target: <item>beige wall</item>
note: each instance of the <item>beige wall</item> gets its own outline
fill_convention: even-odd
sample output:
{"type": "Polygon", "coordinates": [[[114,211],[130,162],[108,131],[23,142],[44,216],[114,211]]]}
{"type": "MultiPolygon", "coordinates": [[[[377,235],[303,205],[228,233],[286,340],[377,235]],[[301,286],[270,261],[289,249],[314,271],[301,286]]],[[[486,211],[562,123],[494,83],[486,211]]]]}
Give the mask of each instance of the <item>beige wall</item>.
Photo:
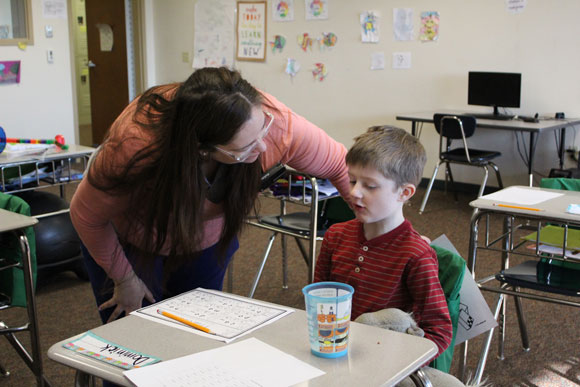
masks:
{"type": "MultiPolygon", "coordinates": [[[[284,35],[288,42],[282,54],[268,52],[266,63],[237,62],[236,67],[256,86],[273,94],[292,108],[327,131],[331,136],[349,146],[353,137],[372,124],[396,124],[410,130],[410,123],[395,120],[396,114],[445,108],[475,111],[489,109],[467,105],[467,74],[469,70],[522,72],[522,96],[520,109],[512,109],[513,114],[552,115],[558,110],[580,118],[580,73],[577,69],[580,62],[580,34],[575,32],[580,6],[578,0],[557,0],[552,2],[529,0],[523,13],[514,15],[505,11],[506,0],[442,0],[438,1],[330,0],[330,18],[326,21],[305,21],[303,0],[295,0],[295,21],[283,23],[268,22],[268,41],[276,34],[284,35]],[[395,6],[413,8],[415,29],[418,33],[420,11],[439,11],[441,19],[439,41],[432,43],[394,41],[392,33],[392,10],[395,6]],[[381,41],[377,44],[361,44],[358,22],[360,11],[375,10],[380,14],[381,41]],[[296,36],[304,31],[315,37],[324,32],[334,32],[338,37],[338,45],[329,51],[321,52],[315,47],[310,53],[302,52],[296,42],[296,36]],[[412,53],[412,68],[408,70],[392,70],[391,65],[392,52],[407,51],[412,53]],[[323,61],[328,67],[328,79],[321,83],[315,82],[310,74],[313,63],[323,61]],[[370,54],[375,51],[384,51],[387,62],[385,70],[370,71],[370,54]],[[292,83],[284,71],[287,57],[296,58],[302,65],[302,69],[292,83]]],[[[192,53],[194,0],[153,1],[154,27],[156,31],[155,53],[156,79],[159,83],[185,79],[192,71],[190,64],[181,63],[181,51],[192,53]]],[[[518,156],[514,137],[511,133],[488,130],[476,134],[477,146],[498,149],[504,154],[499,163],[507,184],[527,184],[526,168],[518,156]]],[[[557,164],[553,132],[540,136],[534,169],[545,174],[557,164]]],[[[424,176],[430,176],[437,157],[436,146],[438,139],[432,125],[425,125],[421,139],[430,155],[424,176]]],[[[480,171],[457,167],[456,177],[461,181],[479,183],[480,171]]],[[[569,129],[567,141],[572,144],[574,131],[569,129]]]]}
{"type": "Polygon", "coordinates": [[[31,0],[32,8],[34,45],[28,46],[25,50],[21,50],[15,46],[0,46],[0,60],[21,60],[21,80],[19,84],[0,85],[0,124],[5,130],[9,137],[28,138],[53,138],[57,134],[63,134],[68,144],[77,142],[76,134],[73,101],[73,88],[71,74],[71,62],[68,19],[49,19],[42,16],[42,0],[31,0]],[[54,64],[47,63],[47,49],[54,50],[54,64]],[[51,25],[53,29],[53,38],[45,37],[45,25],[51,25]]]}

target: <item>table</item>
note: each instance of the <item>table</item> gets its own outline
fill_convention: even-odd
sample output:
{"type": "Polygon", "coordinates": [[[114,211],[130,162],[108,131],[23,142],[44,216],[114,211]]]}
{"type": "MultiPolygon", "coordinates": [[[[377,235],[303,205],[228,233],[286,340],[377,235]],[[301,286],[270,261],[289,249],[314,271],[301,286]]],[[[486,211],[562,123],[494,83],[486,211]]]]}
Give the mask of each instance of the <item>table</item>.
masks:
{"type": "MultiPolygon", "coordinates": [[[[540,252],[537,247],[533,250],[528,250],[523,247],[531,242],[519,240],[520,230],[528,234],[532,232],[539,232],[543,224],[560,225],[566,229],[571,226],[580,227],[580,216],[565,212],[568,205],[580,203],[580,192],[549,189],[533,187],[514,186],[516,188],[548,193],[558,193],[564,195],[535,204],[527,206],[517,206],[513,203],[509,203],[490,199],[485,196],[478,198],[469,204],[475,209],[471,219],[468,267],[481,290],[491,291],[500,294],[495,310],[495,317],[499,320],[500,344],[500,357],[503,357],[503,341],[505,334],[505,295],[515,296],[516,308],[520,322],[520,327],[524,347],[530,348],[524,323],[522,326],[520,298],[526,298],[569,306],[580,307],[580,302],[575,302],[560,296],[543,293],[511,290],[504,287],[488,286],[487,283],[497,283],[495,276],[476,279],[476,268],[477,254],[479,250],[493,251],[501,254],[499,269],[504,270],[509,267],[509,260],[512,255],[524,256],[540,259],[540,252]],[[497,239],[490,238],[489,219],[497,215],[503,219],[503,230],[497,239]],[[485,218],[485,235],[483,243],[479,244],[479,222],[485,218]],[[497,204],[512,205],[514,207],[502,207],[497,204]]],[[[483,347],[474,381],[479,382],[482,376],[493,332],[492,328],[483,347]]],[[[580,262],[577,258],[569,257],[564,253],[565,241],[562,250],[562,257],[555,257],[554,259],[566,260],[580,262]]],[[[509,187],[498,192],[500,194],[513,187],[509,187]]],[[[538,238],[534,243],[538,246],[538,238]]]]}
{"type": "Polygon", "coordinates": [[[2,209],[0,209],[0,233],[13,232],[17,235],[22,255],[22,263],[8,261],[7,257],[0,256],[0,270],[11,269],[15,267],[22,268],[24,275],[28,320],[24,325],[17,327],[10,327],[0,320],[0,335],[5,336],[14,348],[34,374],[36,378],[38,386],[49,385],[48,381],[44,378],[37,320],[36,303],[34,293],[34,288],[31,264],[30,247],[24,229],[38,223],[37,219],[2,209]],[[31,356],[14,333],[28,331],[30,334],[30,338],[32,350],[31,356]]]}
{"type": "MultiPolygon", "coordinates": [[[[529,136],[529,158],[528,163],[529,185],[532,186],[533,174],[533,158],[537,141],[536,136],[539,136],[542,132],[554,130],[560,130],[560,145],[558,150],[560,170],[564,166],[565,144],[565,136],[566,128],[572,126],[580,124],[580,118],[554,119],[541,120],[536,123],[525,122],[520,120],[503,120],[481,119],[477,118],[477,128],[526,132],[529,136]]],[[[412,125],[412,134],[416,136],[417,127],[417,123],[433,123],[433,114],[438,113],[461,114],[471,114],[466,112],[456,111],[443,110],[435,112],[420,112],[397,115],[395,119],[403,121],[411,121],[412,125]]]]}
{"type": "Polygon", "coordinates": [[[69,145],[67,149],[54,148],[41,155],[26,155],[14,157],[9,157],[4,153],[0,153],[0,192],[11,193],[37,189],[50,186],[61,186],[61,197],[64,196],[63,190],[63,185],[76,181],[80,181],[87,162],[90,156],[95,150],[94,148],[78,145],[69,145]],[[82,171],[74,171],[73,164],[79,161],[82,165],[82,171]],[[32,175],[26,176],[28,170],[32,171],[32,175]],[[43,172],[44,168],[50,169],[50,172],[43,172]],[[11,178],[12,174],[16,175],[11,178]]]}
{"type": "MultiPolygon", "coordinates": [[[[336,359],[326,359],[317,357],[311,354],[308,340],[306,312],[302,310],[295,310],[295,312],[240,339],[254,337],[326,372],[326,374],[307,382],[307,386],[360,385],[369,386],[394,385],[414,372],[438,353],[435,344],[427,339],[351,322],[349,355],[336,359]]],[[[167,360],[219,347],[226,344],[154,322],[132,315],[96,328],[92,332],[105,339],[131,349],[167,360]]],[[[95,360],[66,349],[61,346],[73,338],[53,344],[48,352],[49,358],[73,368],[111,381],[124,386],[133,385],[122,375],[122,369],[95,360]]]]}

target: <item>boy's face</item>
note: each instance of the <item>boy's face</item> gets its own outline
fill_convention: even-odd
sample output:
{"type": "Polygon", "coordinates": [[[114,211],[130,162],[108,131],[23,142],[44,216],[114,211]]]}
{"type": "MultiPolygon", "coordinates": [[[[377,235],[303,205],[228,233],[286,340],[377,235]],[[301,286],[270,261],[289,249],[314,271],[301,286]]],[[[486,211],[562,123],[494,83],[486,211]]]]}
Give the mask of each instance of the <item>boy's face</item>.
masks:
{"type": "Polygon", "coordinates": [[[357,219],[363,223],[383,223],[386,227],[392,222],[400,222],[402,218],[402,207],[405,201],[409,199],[415,192],[415,187],[411,184],[406,184],[402,187],[397,187],[394,181],[387,178],[381,173],[373,167],[364,167],[360,165],[348,165],[350,184],[350,193],[354,211],[357,219]]]}

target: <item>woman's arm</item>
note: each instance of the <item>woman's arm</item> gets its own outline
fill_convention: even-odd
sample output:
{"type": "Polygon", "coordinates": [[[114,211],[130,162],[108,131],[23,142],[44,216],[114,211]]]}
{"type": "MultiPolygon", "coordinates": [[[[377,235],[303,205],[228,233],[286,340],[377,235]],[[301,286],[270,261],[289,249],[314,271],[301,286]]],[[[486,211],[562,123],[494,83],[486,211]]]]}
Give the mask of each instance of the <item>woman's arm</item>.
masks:
{"type": "Polygon", "coordinates": [[[267,150],[262,155],[262,166],[265,171],[280,161],[299,171],[321,178],[328,178],[346,200],[349,196],[349,182],[345,160],[347,150],[344,145],[336,141],[321,129],[301,116],[295,113],[286,106],[270,95],[263,93],[271,107],[264,107],[275,115],[275,120],[266,139],[267,150]]]}

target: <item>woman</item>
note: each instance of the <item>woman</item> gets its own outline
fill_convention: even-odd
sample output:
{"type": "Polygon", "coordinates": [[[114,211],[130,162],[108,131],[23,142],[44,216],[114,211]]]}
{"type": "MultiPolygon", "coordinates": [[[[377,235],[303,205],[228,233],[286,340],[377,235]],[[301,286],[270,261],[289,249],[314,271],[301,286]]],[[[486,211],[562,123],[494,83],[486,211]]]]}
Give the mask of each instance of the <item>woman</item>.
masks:
{"type": "Polygon", "coordinates": [[[109,322],[146,304],[199,287],[221,289],[227,264],[238,247],[237,236],[254,205],[259,189],[261,172],[280,162],[307,173],[330,179],[344,197],[348,196],[349,182],[344,161],[346,150],[344,146],[334,141],[320,129],[295,113],[271,96],[255,89],[236,72],[223,68],[206,68],[195,71],[184,83],[154,87],[132,102],[114,122],[71,202],[71,219],[84,245],[83,252],[103,322],[109,322]]]}

